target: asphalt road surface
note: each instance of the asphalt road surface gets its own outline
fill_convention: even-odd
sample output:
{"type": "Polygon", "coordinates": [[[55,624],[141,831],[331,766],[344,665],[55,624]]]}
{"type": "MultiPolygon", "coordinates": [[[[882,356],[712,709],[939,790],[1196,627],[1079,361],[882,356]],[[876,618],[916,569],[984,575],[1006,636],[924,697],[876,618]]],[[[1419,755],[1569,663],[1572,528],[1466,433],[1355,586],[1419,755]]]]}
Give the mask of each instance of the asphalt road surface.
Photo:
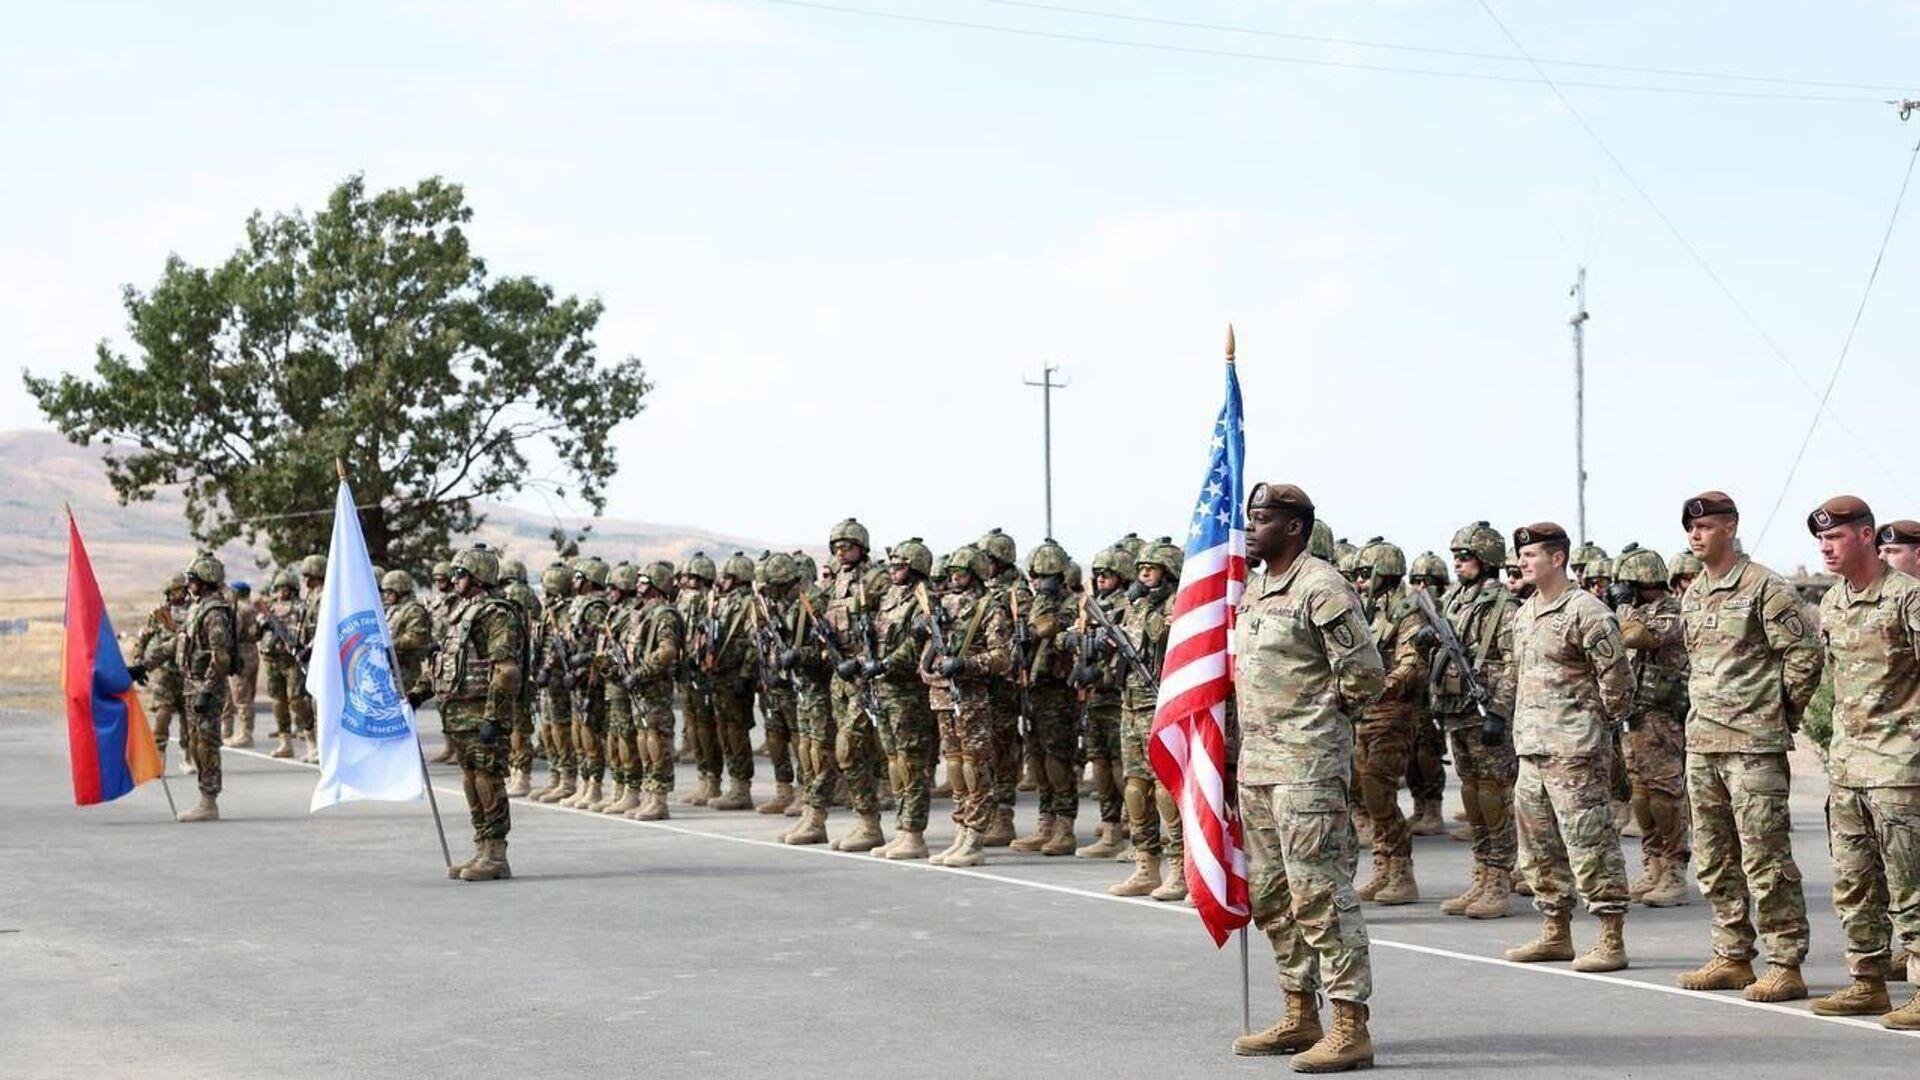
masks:
{"type": "MultiPolygon", "coordinates": [[[[308,815],[314,769],[229,750],[220,824],[176,825],[156,783],[106,807],[73,807],[62,725],[54,716],[0,711],[0,1074],[8,1077],[533,1076],[1091,1076],[1286,1075],[1284,1059],[1235,1059],[1228,1045],[1241,1028],[1238,948],[1213,949],[1189,907],[1107,897],[1121,864],[994,852],[988,866],[964,872],[771,843],[786,819],[676,807],[672,822],[643,824],[515,801],[510,883],[448,882],[427,806],[365,803],[308,815]]],[[[1704,958],[1707,911],[1702,903],[1629,916],[1630,970],[1606,977],[1498,961],[1499,951],[1534,932],[1532,911],[1481,923],[1439,915],[1437,901],[1465,886],[1467,846],[1442,837],[1415,841],[1421,904],[1368,909],[1376,986],[1373,1027],[1380,1067],[1420,1076],[1920,1076],[1920,1039],[1863,1021],[1814,1018],[1801,1002],[1776,1007],[1672,989],[1675,976],[1704,958]]],[[[1844,982],[1815,776],[1796,791],[1796,846],[1816,924],[1807,978],[1817,994],[1844,982]]],[[[1269,947],[1257,934],[1251,945],[1254,1027],[1266,1026],[1279,1008],[1269,947]]],[[[436,766],[434,779],[457,858],[470,849],[456,772],[436,766]]],[[[928,840],[937,851],[951,836],[942,801],[928,840]]],[[[190,806],[194,780],[172,773],[174,798],[190,806]]],[[[1591,939],[1595,921],[1577,917],[1576,943],[1591,939]]]]}

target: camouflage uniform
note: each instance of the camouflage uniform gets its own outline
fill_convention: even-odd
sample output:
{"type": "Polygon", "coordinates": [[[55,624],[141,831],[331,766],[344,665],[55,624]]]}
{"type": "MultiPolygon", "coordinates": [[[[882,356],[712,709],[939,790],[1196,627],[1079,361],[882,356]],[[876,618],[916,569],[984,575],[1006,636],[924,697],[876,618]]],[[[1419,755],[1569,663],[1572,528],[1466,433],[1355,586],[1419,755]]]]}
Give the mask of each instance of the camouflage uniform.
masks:
{"type": "Polygon", "coordinates": [[[294,587],[290,576],[277,576],[273,595],[268,599],[264,615],[259,621],[257,630],[267,674],[266,681],[275,723],[275,735],[280,744],[274,753],[281,754],[294,733],[293,718],[296,701],[305,694],[303,665],[287,641],[298,647],[299,627],[305,623],[305,601],[290,591],[294,587]],[[285,642],[274,629],[275,624],[288,635],[285,642]],[[282,597],[282,581],[289,592],[282,597]]]}
{"type": "MultiPolygon", "coordinates": [[[[599,588],[585,588],[579,578],[603,587],[608,569],[601,560],[588,558],[575,563],[577,594],[569,601],[561,641],[567,657],[567,671],[569,678],[570,733],[577,759],[576,773],[581,790],[565,804],[583,807],[598,799],[599,793],[592,790],[602,784],[606,766],[604,741],[606,733],[606,673],[595,657],[601,630],[611,611],[607,595],[599,588]]],[[[450,620],[458,614],[450,611],[450,620]]]]}
{"type": "MultiPolygon", "coordinates": [[[[572,794],[578,763],[572,740],[569,694],[564,684],[565,660],[563,639],[566,615],[570,605],[571,574],[564,563],[556,562],[542,572],[542,593],[537,621],[533,623],[532,674],[540,723],[539,740],[546,752],[549,770],[549,782],[534,796],[537,801],[550,801],[572,794]]],[[[527,766],[531,768],[531,752],[527,753],[527,766]]]]}
{"type": "MultiPolygon", "coordinates": [[[[954,792],[953,820],[961,830],[981,834],[991,826],[997,811],[994,795],[1000,758],[996,734],[998,722],[989,696],[991,680],[1011,672],[1011,618],[1001,595],[977,582],[967,589],[951,588],[938,599],[949,656],[935,655],[930,639],[919,670],[929,689],[930,705],[938,717],[944,741],[959,749],[959,759],[948,758],[949,773],[954,792]],[[947,659],[959,659],[962,670],[955,676],[938,675],[938,664],[947,659]]],[[[964,547],[959,552],[971,554],[984,570],[984,557],[964,547]]]]}
{"type": "MultiPolygon", "coordinates": [[[[418,685],[421,671],[435,644],[431,617],[427,610],[412,594],[410,581],[406,590],[400,593],[400,598],[386,613],[393,651],[399,662],[399,685],[405,687],[418,685]]],[[[388,578],[403,575],[404,571],[390,571],[388,578]]]]}
{"type": "Polygon", "coordinates": [[[1036,778],[1039,789],[1040,830],[1034,834],[1034,847],[1050,839],[1047,822],[1063,823],[1070,837],[1078,806],[1076,741],[1078,732],[1079,706],[1070,678],[1075,661],[1070,644],[1069,624],[1073,618],[1072,598],[1056,574],[1065,574],[1066,553],[1049,540],[1035,548],[1029,557],[1029,569],[1038,584],[1028,605],[1024,601],[1022,611],[1026,618],[1029,653],[1025,675],[1028,700],[1028,756],[1037,761],[1036,778]]]}
{"type": "Polygon", "coordinates": [[[729,784],[727,794],[708,804],[717,809],[751,809],[750,791],[754,767],[751,733],[754,725],[753,699],[756,677],[749,622],[751,617],[753,566],[744,556],[737,553],[728,559],[721,575],[735,577],[740,583],[725,592],[716,590],[714,617],[720,629],[720,637],[713,643],[710,654],[715,728],[729,784]]]}
{"type": "Polygon", "coordinates": [[[1801,875],[1791,849],[1789,750],[1799,719],[1818,684],[1822,662],[1818,642],[1791,588],[1773,572],[1742,557],[1719,579],[1703,570],[1681,601],[1689,663],[1689,711],[1686,728],[1687,784],[1694,834],[1694,865],[1700,887],[1713,909],[1712,949],[1720,957],[1745,962],[1755,955],[1756,925],[1749,908],[1749,894],[1770,963],[1797,968],[1807,953],[1809,930],[1801,875]]]}
{"type": "MultiPolygon", "coordinates": [[[[1436,723],[1447,735],[1469,827],[1475,870],[1498,878],[1502,886],[1517,864],[1517,840],[1514,818],[1514,788],[1518,765],[1510,726],[1489,746],[1484,736],[1482,718],[1472,705],[1466,675],[1435,652],[1431,680],[1431,706],[1436,723]]],[[[1504,719],[1513,716],[1512,654],[1509,649],[1513,616],[1520,604],[1497,577],[1504,557],[1504,540],[1482,522],[1462,529],[1453,541],[1454,550],[1474,555],[1484,569],[1474,581],[1457,585],[1445,598],[1440,608],[1471,661],[1474,675],[1493,698],[1486,705],[1489,712],[1504,719]]]]}
{"type": "MultiPolygon", "coordinates": [[[[1118,659],[1109,651],[1101,655],[1085,674],[1091,678],[1081,689],[1084,720],[1083,740],[1085,757],[1092,763],[1092,795],[1098,800],[1100,820],[1117,838],[1124,823],[1124,776],[1122,688],[1127,674],[1118,667],[1118,659]]],[[[1116,621],[1123,615],[1126,593],[1124,584],[1105,593],[1089,592],[1084,603],[1101,605],[1110,621],[1116,621]]],[[[1092,633],[1092,616],[1086,616],[1076,633],[1082,638],[1092,633]]]]}
{"type": "Polygon", "coordinates": [[[749,611],[756,632],[753,665],[757,675],[757,695],[766,733],[765,751],[774,773],[776,795],[756,809],[767,814],[784,812],[794,801],[796,717],[795,686],[783,665],[786,653],[790,648],[784,636],[781,597],[791,584],[791,557],[767,553],[756,566],[758,595],[749,611]],[[769,569],[777,570],[782,580],[773,581],[769,569]],[[759,643],[764,639],[769,647],[762,649],[759,643]]]}
{"type": "MultiPolygon", "coordinates": [[[[1370,632],[1387,668],[1382,696],[1362,711],[1356,729],[1356,766],[1360,779],[1360,792],[1370,824],[1375,881],[1387,881],[1393,860],[1403,860],[1410,880],[1412,848],[1412,829],[1398,802],[1398,789],[1406,778],[1419,718],[1415,700],[1424,698],[1429,668],[1414,639],[1426,622],[1401,582],[1366,598],[1372,609],[1370,632]]],[[[1396,565],[1404,571],[1404,555],[1391,544],[1371,545],[1361,557],[1375,579],[1401,576],[1392,569],[1396,565]]]]}
{"type": "MultiPolygon", "coordinates": [[[[1146,753],[1157,703],[1155,685],[1164,662],[1174,581],[1165,580],[1150,590],[1137,582],[1130,590],[1119,628],[1149,669],[1146,675],[1128,666],[1121,694],[1122,726],[1121,735],[1124,779],[1123,795],[1131,842],[1137,852],[1152,859],[1164,856],[1178,867],[1184,860],[1184,846],[1177,806],[1153,773],[1146,753]]],[[[1149,562],[1154,549],[1148,549],[1149,562]]]]}
{"type": "MultiPolygon", "coordinates": [[[[296,735],[306,740],[309,745],[308,761],[315,764],[318,760],[315,727],[314,701],[305,684],[304,673],[297,679],[292,700],[292,717],[296,735]]],[[[317,624],[320,613],[322,584],[313,584],[309,589],[300,609],[301,616],[295,636],[304,658],[303,663],[311,665],[311,651],[317,635],[317,624]]],[[[302,563],[302,576],[324,580],[324,557],[311,556],[302,563]],[[316,561],[320,573],[316,575],[309,572],[313,568],[307,565],[316,561]]]]}
{"type": "Polygon", "coordinates": [[[175,604],[171,594],[162,604],[151,611],[133,649],[135,660],[146,670],[146,707],[153,726],[153,735],[163,763],[174,721],[178,719],[181,725],[183,749],[186,745],[187,719],[182,715],[181,676],[176,659],[179,631],[189,608],[184,602],[175,604]]]}
{"type": "Polygon", "coordinates": [[[1571,585],[1553,601],[1531,596],[1513,617],[1510,631],[1515,689],[1512,731],[1520,766],[1515,788],[1515,807],[1524,873],[1534,891],[1534,907],[1552,919],[1569,913],[1575,887],[1593,915],[1618,915],[1627,909],[1628,887],[1624,860],[1609,803],[1611,779],[1611,728],[1626,716],[1632,699],[1632,685],[1617,621],[1601,600],[1571,585]]]}
{"type": "Polygon", "coordinates": [[[890,731],[889,776],[896,801],[895,820],[897,830],[924,833],[929,817],[930,764],[938,752],[938,726],[929,703],[928,686],[919,678],[919,664],[928,636],[921,619],[931,612],[921,610],[917,586],[889,584],[874,613],[874,632],[878,644],[877,671],[872,683],[885,724],[890,731]]]}
{"type": "Polygon", "coordinates": [[[1385,680],[1384,665],[1367,627],[1359,597],[1331,564],[1304,552],[1282,573],[1257,575],[1243,595],[1235,626],[1235,697],[1242,744],[1238,761],[1239,802],[1248,850],[1251,916],[1273,944],[1281,989],[1298,995],[1325,992],[1333,999],[1364,1004],[1372,992],[1366,924],[1352,886],[1358,851],[1350,815],[1349,786],[1354,754],[1353,717],[1381,694],[1385,680]]]}
{"type": "Polygon", "coordinates": [[[680,577],[697,583],[681,590],[674,602],[688,637],[688,654],[676,679],[676,689],[685,723],[685,741],[692,750],[701,783],[681,801],[690,805],[703,805],[717,794],[722,765],[718,734],[715,725],[715,701],[711,675],[702,665],[713,643],[708,624],[714,605],[712,578],[699,579],[689,574],[689,569],[701,560],[705,560],[706,569],[712,573],[712,563],[701,554],[680,567],[680,577]]]}
{"type": "Polygon", "coordinates": [[[228,679],[227,698],[223,703],[221,726],[224,733],[238,746],[252,746],[253,707],[258,691],[260,663],[259,634],[255,609],[250,599],[243,600],[235,593],[230,593],[229,599],[236,612],[236,642],[239,653],[238,671],[228,679]]]}
{"type": "Polygon", "coordinates": [[[1630,726],[1623,740],[1626,767],[1631,786],[1634,812],[1642,833],[1641,851],[1648,874],[1665,864],[1682,870],[1689,860],[1688,819],[1685,788],[1685,720],[1688,665],[1679,600],[1664,591],[1649,603],[1623,605],[1619,610],[1623,642],[1628,650],[1634,690],[1630,726]]]}
{"type": "Polygon", "coordinates": [[[501,585],[502,596],[514,605],[527,631],[520,689],[515,701],[509,753],[509,795],[526,795],[534,758],[536,696],[539,690],[530,676],[536,662],[538,629],[542,614],[540,600],[526,582],[524,565],[515,561],[502,572],[510,575],[501,585]]]}
{"type": "Polygon", "coordinates": [[[626,647],[631,660],[629,693],[636,724],[643,794],[652,803],[632,810],[631,816],[655,819],[667,817],[666,799],[674,786],[673,713],[674,675],[684,655],[684,629],[677,609],[666,598],[666,591],[671,589],[672,566],[660,562],[649,569],[648,581],[659,580],[627,623],[626,647]]]}
{"type": "MultiPolygon", "coordinates": [[[[832,754],[846,786],[848,806],[863,819],[877,813],[877,795],[874,783],[874,762],[884,760],[875,723],[862,702],[863,689],[857,676],[851,679],[834,670],[830,683],[832,715],[837,729],[832,754]]],[[[871,599],[867,595],[866,580],[874,566],[864,557],[852,565],[835,564],[832,576],[825,588],[825,608],[818,611],[843,657],[850,658],[858,651],[860,638],[855,622],[864,622],[871,599]]]]}
{"type": "MultiPolygon", "coordinates": [[[[175,641],[175,665],[180,674],[183,711],[183,739],[185,751],[196,767],[199,792],[206,797],[218,796],[222,789],[222,760],[220,752],[220,716],[229,678],[235,665],[236,623],[233,605],[216,579],[208,582],[215,587],[193,600],[175,641]]],[[[204,558],[196,560],[195,567],[217,562],[204,558]]]]}
{"type": "Polygon", "coordinates": [[[1832,586],[1820,604],[1821,632],[1834,682],[1833,733],[1828,750],[1828,829],[1834,867],[1833,903],[1840,919],[1849,971],[1856,977],[1871,977],[1904,964],[1908,978],[1920,982],[1920,581],[1882,564],[1871,584],[1856,593],[1844,578],[1832,586]]]}
{"type": "MultiPolygon", "coordinates": [[[[995,825],[996,843],[1012,839],[1014,808],[1016,804],[1023,765],[1022,699],[1020,674],[1010,667],[1006,675],[989,681],[989,699],[992,708],[996,752],[994,802],[997,816],[995,825]]],[[[1034,594],[1012,561],[1017,555],[1013,539],[997,528],[982,537],[977,546],[993,560],[995,569],[987,583],[988,590],[999,594],[1001,604],[1006,605],[1015,631],[1025,636],[1034,594]]]]}
{"type": "Polygon", "coordinates": [[[447,614],[445,634],[416,694],[430,693],[438,699],[440,713],[462,774],[476,849],[497,845],[503,866],[505,842],[510,831],[510,803],[505,791],[513,712],[520,694],[521,664],[526,654],[521,612],[496,587],[497,566],[485,552],[461,553],[455,565],[465,567],[484,560],[470,579],[478,588],[472,596],[456,597],[447,614]]]}
{"type": "Polygon", "coordinates": [[[638,569],[629,563],[621,563],[612,569],[609,580],[618,597],[610,597],[607,618],[596,646],[596,658],[605,674],[606,745],[614,791],[605,795],[597,808],[606,810],[624,801],[630,788],[635,798],[618,812],[623,813],[637,805],[640,779],[636,715],[621,673],[632,668],[625,645],[631,620],[638,607],[636,598],[638,569]]]}
{"type": "Polygon", "coordinates": [[[840,776],[835,754],[838,731],[832,704],[832,666],[816,640],[819,616],[826,606],[826,595],[813,583],[804,579],[798,584],[795,603],[785,611],[785,638],[798,653],[791,671],[794,693],[795,720],[803,805],[819,814],[823,822],[831,805],[840,776]]]}

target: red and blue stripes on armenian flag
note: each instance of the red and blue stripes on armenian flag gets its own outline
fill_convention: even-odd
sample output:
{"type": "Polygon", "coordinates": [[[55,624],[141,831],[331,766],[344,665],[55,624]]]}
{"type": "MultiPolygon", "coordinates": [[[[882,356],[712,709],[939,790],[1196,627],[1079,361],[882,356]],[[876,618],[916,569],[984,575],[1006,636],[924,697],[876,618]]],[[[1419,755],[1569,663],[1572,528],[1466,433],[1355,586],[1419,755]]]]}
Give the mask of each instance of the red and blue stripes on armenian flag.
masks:
{"type": "Polygon", "coordinates": [[[66,595],[62,687],[66,708],[75,805],[91,805],[119,798],[143,782],[162,776],[163,765],[119,645],[77,526],[69,513],[69,562],[66,595]]]}

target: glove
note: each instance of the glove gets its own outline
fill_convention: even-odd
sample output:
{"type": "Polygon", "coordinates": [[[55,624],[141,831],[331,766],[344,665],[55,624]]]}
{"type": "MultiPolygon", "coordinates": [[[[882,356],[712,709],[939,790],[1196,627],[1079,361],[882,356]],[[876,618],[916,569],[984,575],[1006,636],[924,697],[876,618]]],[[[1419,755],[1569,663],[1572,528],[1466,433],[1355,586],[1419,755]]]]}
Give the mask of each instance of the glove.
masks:
{"type": "Polygon", "coordinates": [[[148,670],[144,663],[136,662],[128,667],[130,677],[134,682],[144,686],[147,682],[148,670]]]}
{"type": "Polygon", "coordinates": [[[862,666],[862,671],[865,676],[870,679],[875,679],[880,677],[884,671],[884,666],[879,660],[868,660],[862,666]]]}
{"type": "Polygon", "coordinates": [[[1494,746],[1499,744],[1506,738],[1507,724],[1505,718],[1493,713],[1488,713],[1481,729],[1480,741],[1483,746],[1494,746]]]}
{"type": "Polygon", "coordinates": [[[859,661],[850,658],[840,662],[836,667],[836,672],[841,679],[851,681],[855,679],[860,670],[859,661]]]}
{"type": "Polygon", "coordinates": [[[410,707],[417,710],[422,704],[431,699],[432,695],[429,691],[414,690],[407,693],[406,699],[410,707]]]}
{"type": "Polygon", "coordinates": [[[1614,582],[1607,588],[1607,599],[1610,606],[1617,609],[1633,602],[1637,593],[1636,586],[1630,582],[1614,582]]]}
{"type": "Polygon", "coordinates": [[[573,672],[569,671],[562,676],[562,685],[565,690],[570,691],[575,689],[577,681],[573,672]]]}
{"type": "Polygon", "coordinates": [[[799,665],[801,655],[798,649],[788,648],[782,652],[778,659],[779,667],[785,671],[791,671],[799,665]]]}
{"type": "Polygon", "coordinates": [[[644,681],[639,671],[635,670],[630,672],[622,684],[631,692],[638,692],[642,686],[644,681]]]}
{"type": "Polygon", "coordinates": [[[298,654],[299,663],[304,667],[310,665],[312,654],[312,646],[308,645],[300,650],[298,654]]]}
{"type": "Polygon", "coordinates": [[[210,690],[203,690],[195,697],[195,710],[197,714],[203,715],[214,710],[217,699],[214,693],[210,690]]]}
{"type": "Polygon", "coordinates": [[[1423,625],[1413,636],[1412,641],[1415,646],[1422,651],[1429,650],[1438,643],[1438,634],[1431,625],[1423,625]]]}
{"type": "Polygon", "coordinates": [[[1091,685],[1098,681],[1098,670],[1090,665],[1082,663],[1074,665],[1071,677],[1072,682],[1079,685],[1091,685]]]}
{"type": "Polygon", "coordinates": [[[489,717],[482,720],[477,732],[479,740],[484,743],[494,742],[500,738],[503,729],[499,726],[493,718],[489,717]]]}
{"type": "Polygon", "coordinates": [[[963,658],[950,656],[940,660],[939,669],[941,674],[950,678],[959,675],[965,668],[965,662],[963,658]]]}

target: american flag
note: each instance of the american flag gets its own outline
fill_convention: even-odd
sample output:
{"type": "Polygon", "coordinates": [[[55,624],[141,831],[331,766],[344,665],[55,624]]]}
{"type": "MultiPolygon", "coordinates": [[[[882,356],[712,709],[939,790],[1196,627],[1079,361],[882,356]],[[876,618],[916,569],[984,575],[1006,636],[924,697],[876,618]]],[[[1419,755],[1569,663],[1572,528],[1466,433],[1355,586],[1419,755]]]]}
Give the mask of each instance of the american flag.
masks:
{"type": "Polygon", "coordinates": [[[1249,896],[1243,834],[1232,793],[1227,790],[1226,711],[1232,692],[1232,628],[1247,574],[1244,504],[1244,438],[1241,397],[1233,360],[1233,338],[1229,328],[1226,369],[1226,398],[1212,431],[1207,474],[1191,516],[1148,751],[1151,766],[1162,783],[1178,796],[1185,836],[1185,875],[1190,897],[1217,946],[1249,921],[1249,896]]]}

